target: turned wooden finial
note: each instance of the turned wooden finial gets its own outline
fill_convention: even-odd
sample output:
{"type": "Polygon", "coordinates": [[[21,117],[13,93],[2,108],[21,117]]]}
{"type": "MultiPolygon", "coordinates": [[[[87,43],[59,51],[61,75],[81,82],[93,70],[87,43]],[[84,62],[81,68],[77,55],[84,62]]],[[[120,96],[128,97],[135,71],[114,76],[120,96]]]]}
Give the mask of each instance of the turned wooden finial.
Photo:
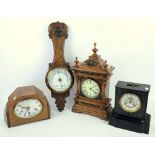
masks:
{"type": "Polygon", "coordinates": [[[96,54],[98,50],[96,47],[96,45],[98,44],[94,43],[94,48],[91,50],[95,53],[93,54],[96,54]]]}
{"type": "Polygon", "coordinates": [[[107,60],[105,60],[103,66],[104,64],[104,70],[107,70],[108,64],[107,65],[107,60]]]}
{"type": "Polygon", "coordinates": [[[76,57],[75,63],[75,67],[79,67],[79,66],[78,63],[79,65],[78,57],[76,57]]]}

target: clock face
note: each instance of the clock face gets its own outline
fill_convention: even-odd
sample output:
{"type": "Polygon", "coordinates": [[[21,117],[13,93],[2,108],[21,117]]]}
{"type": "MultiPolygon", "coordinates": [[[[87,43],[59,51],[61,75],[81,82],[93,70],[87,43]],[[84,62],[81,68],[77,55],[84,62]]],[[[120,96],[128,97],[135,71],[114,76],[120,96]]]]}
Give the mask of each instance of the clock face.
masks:
{"type": "Polygon", "coordinates": [[[42,110],[42,106],[41,102],[37,99],[27,99],[25,100],[19,101],[16,105],[14,109],[14,113],[17,117],[24,118],[31,118],[39,114],[42,110]]]}
{"type": "Polygon", "coordinates": [[[67,90],[69,90],[67,89],[71,86],[72,80],[71,76],[67,69],[63,68],[56,68],[52,70],[48,73],[47,77],[48,81],[48,82],[51,88],[56,91],[59,92],[63,92],[67,90]]]}
{"type": "Polygon", "coordinates": [[[100,91],[99,85],[97,84],[98,83],[91,79],[87,79],[83,81],[81,85],[81,90],[84,96],[86,96],[86,97],[94,99],[95,98],[99,95],[100,91]]]}
{"type": "Polygon", "coordinates": [[[120,106],[124,111],[132,113],[137,112],[139,109],[140,111],[141,106],[141,102],[140,98],[136,95],[132,93],[128,93],[124,94],[120,99],[119,102],[120,106]]]}

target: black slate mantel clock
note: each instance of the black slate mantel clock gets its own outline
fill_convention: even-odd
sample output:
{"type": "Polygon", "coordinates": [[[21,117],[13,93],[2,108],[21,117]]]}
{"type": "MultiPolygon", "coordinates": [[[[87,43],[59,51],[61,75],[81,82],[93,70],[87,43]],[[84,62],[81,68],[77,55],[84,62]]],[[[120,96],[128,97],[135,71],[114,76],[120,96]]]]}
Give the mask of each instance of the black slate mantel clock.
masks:
{"type": "Polygon", "coordinates": [[[116,127],[133,131],[141,133],[145,133],[148,134],[149,132],[150,123],[151,115],[147,113],[146,114],[147,106],[148,96],[150,89],[150,85],[135,83],[120,81],[118,81],[117,85],[116,83],[115,98],[115,106],[111,113],[111,114],[109,117],[109,124],[116,127]]]}

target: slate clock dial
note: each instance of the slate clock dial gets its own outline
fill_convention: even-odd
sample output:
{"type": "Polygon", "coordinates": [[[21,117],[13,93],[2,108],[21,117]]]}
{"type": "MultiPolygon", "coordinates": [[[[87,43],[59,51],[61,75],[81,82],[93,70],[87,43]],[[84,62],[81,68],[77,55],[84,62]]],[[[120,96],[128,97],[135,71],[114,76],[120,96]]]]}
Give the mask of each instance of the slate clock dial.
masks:
{"type": "Polygon", "coordinates": [[[109,124],[116,127],[133,131],[141,133],[145,133],[148,134],[150,125],[151,115],[147,113],[146,114],[147,106],[148,96],[150,89],[150,85],[144,84],[134,83],[130,82],[118,81],[117,85],[116,83],[115,98],[115,106],[110,115],[109,120],[109,124]]]}
{"type": "Polygon", "coordinates": [[[50,111],[49,104],[46,97],[45,96],[41,90],[34,86],[25,86],[23,87],[19,87],[14,90],[10,95],[8,98],[8,101],[6,105],[6,119],[8,126],[8,127],[12,127],[25,124],[43,120],[51,118],[50,117],[50,111]]]}
{"type": "Polygon", "coordinates": [[[141,101],[139,97],[135,94],[131,93],[126,93],[123,95],[122,96],[119,101],[120,107],[125,111],[131,113],[138,112],[136,111],[140,110],[141,106],[141,101]]]}
{"type": "Polygon", "coordinates": [[[86,97],[91,98],[92,98],[92,99],[97,97],[99,95],[100,91],[99,84],[98,86],[97,82],[91,79],[87,79],[83,81],[81,85],[81,88],[82,92],[86,97]]]}
{"type": "Polygon", "coordinates": [[[64,47],[65,39],[67,39],[68,35],[68,28],[66,24],[64,23],[56,22],[49,24],[48,30],[50,39],[52,40],[54,53],[53,62],[51,63],[49,63],[49,68],[45,78],[45,81],[47,86],[51,92],[51,97],[54,97],[55,99],[55,103],[59,111],[65,110],[64,109],[66,101],[65,98],[69,96],[69,92],[73,85],[74,81],[74,79],[72,71],[71,71],[69,63],[66,62],[64,55],[64,47]]]}

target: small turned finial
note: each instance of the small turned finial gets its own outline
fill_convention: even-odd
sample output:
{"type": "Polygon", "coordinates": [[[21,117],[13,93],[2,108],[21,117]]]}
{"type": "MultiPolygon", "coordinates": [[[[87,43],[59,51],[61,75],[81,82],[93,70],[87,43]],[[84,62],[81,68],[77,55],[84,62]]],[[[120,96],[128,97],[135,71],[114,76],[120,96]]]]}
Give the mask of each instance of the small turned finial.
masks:
{"type": "Polygon", "coordinates": [[[95,53],[93,54],[96,54],[98,50],[96,47],[96,45],[98,44],[94,43],[94,48],[91,50],[95,53]]]}
{"type": "Polygon", "coordinates": [[[79,65],[78,57],[76,57],[75,63],[75,67],[79,67],[79,66],[78,63],[79,65]]]}
{"type": "Polygon", "coordinates": [[[103,66],[104,64],[104,69],[106,70],[108,66],[107,61],[108,60],[105,60],[103,66]]]}

